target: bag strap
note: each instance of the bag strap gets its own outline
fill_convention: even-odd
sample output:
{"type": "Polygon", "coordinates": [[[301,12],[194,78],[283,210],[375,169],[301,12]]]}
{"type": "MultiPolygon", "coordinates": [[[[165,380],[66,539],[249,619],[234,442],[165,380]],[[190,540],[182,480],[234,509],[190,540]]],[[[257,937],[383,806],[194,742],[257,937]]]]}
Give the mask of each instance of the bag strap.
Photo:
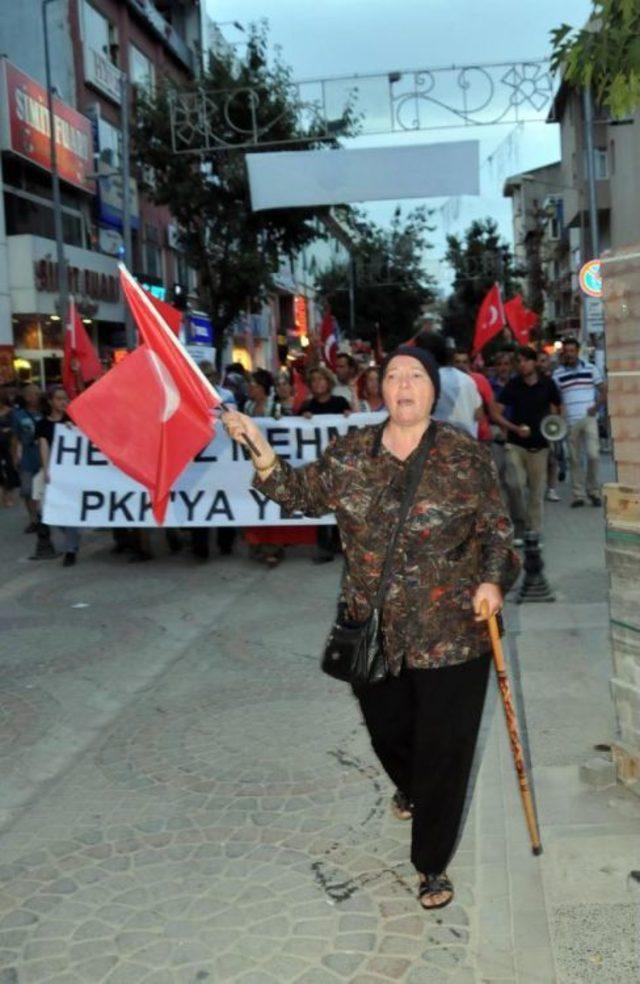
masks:
{"type": "Polygon", "coordinates": [[[422,476],[426,459],[434,443],[436,434],[436,425],[431,421],[421,441],[415,458],[408,468],[408,473],[398,516],[397,524],[389,541],[374,605],[375,609],[381,607],[391,576],[395,549],[401,532],[409,512],[422,476]]]}

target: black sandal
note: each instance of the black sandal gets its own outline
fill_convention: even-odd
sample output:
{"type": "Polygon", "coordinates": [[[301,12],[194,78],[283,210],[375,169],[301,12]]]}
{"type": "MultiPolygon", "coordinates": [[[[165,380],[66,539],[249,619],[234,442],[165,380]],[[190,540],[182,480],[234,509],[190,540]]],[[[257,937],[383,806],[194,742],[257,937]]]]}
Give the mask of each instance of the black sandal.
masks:
{"type": "Polygon", "coordinates": [[[426,910],[439,909],[443,908],[451,903],[454,897],[454,891],[453,884],[445,873],[440,874],[428,874],[421,876],[423,880],[420,883],[418,891],[418,897],[421,907],[426,910]],[[444,892],[450,893],[449,897],[444,901],[429,905],[424,904],[423,899],[437,895],[444,892]]]}

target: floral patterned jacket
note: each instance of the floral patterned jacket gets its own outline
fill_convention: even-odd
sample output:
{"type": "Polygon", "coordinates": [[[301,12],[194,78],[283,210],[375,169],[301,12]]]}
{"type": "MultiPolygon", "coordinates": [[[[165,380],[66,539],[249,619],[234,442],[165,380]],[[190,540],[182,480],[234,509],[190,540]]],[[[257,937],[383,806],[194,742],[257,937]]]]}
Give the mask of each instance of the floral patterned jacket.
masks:
{"type": "MultiPolygon", "coordinates": [[[[413,503],[396,546],[392,575],[383,606],[383,635],[391,672],[398,675],[403,665],[412,668],[435,668],[464,662],[483,654],[489,647],[486,624],[475,622],[471,599],[480,582],[496,583],[506,592],[516,580],[521,563],[512,546],[512,526],[503,503],[495,469],[488,449],[462,431],[446,423],[434,422],[435,435],[413,503]]],[[[383,424],[357,429],[335,440],[316,461],[295,470],[281,458],[265,481],[255,474],[253,486],[288,510],[317,516],[334,511],[342,540],[346,563],[341,593],[351,619],[365,620],[376,593],[390,533],[396,525],[407,469],[416,451],[403,463],[382,446],[383,424]]]]}

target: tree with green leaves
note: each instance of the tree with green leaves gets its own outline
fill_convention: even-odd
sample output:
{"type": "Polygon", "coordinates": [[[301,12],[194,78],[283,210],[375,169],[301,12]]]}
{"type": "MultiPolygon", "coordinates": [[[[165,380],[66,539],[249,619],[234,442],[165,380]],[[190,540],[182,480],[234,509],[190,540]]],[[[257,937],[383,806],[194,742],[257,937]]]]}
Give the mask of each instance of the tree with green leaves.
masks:
{"type": "Polygon", "coordinates": [[[415,335],[417,322],[424,306],[435,298],[435,285],[433,279],[424,268],[424,256],[428,248],[429,212],[425,207],[417,207],[405,215],[400,207],[396,207],[388,229],[376,224],[361,210],[351,208],[347,214],[352,240],[352,263],[335,263],[318,274],[315,286],[329,302],[342,329],[349,328],[350,316],[350,288],[355,287],[355,336],[375,342],[378,329],[384,349],[388,350],[415,335]]]}
{"type": "Polygon", "coordinates": [[[640,105],[640,3],[636,0],[593,0],[593,13],[586,26],[578,29],[565,23],[551,32],[553,49],[552,69],[562,71],[563,79],[570,85],[581,88],[591,86],[597,103],[608,108],[614,118],[620,118],[632,114],[640,105]]]}
{"type": "Polygon", "coordinates": [[[451,235],[447,236],[447,250],[445,258],[454,271],[453,289],[446,302],[443,318],[443,330],[456,340],[457,344],[467,349],[471,347],[474,333],[476,316],[481,303],[489,289],[497,282],[501,285],[503,296],[506,300],[519,291],[518,279],[524,273],[515,266],[513,254],[510,247],[500,236],[497,224],[491,217],[480,220],[474,220],[462,237],[451,235]]]}
{"type": "MultiPolygon", "coordinates": [[[[176,84],[166,80],[153,91],[138,92],[135,116],[134,153],[142,188],[155,203],[168,206],[179,227],[181,244],[188,262],[198,272],[200,295],[209,308],[217,331],[224,331],[247,309],[257,304],[269,291],[281,263],[324,234],[316,220],[326,209],[287,209],[252,212],[243,150],[222,150],[207,155],[174,153],[171,142],[169,101],[176,84]]],[[[274,144],[289,141],[290,150],[308,149],[318,145],[319,128],[314,118],[302,123],[288,67],[270,55],[265,25],[250,28],[244,56],[240,60],[231,50],[212,55],[204,76],[182,86],[187,91],[237,92],[232,101],[233,125],[223,112],[218,114],[217,137],[229,144],[238,143],[237,127],[250,132],[254,117],[259,127],[267,127],[274,144]]],[[[342,119],[333,125],[335,135],[353,133],[354,120],[348,107],[342,119]]]]}

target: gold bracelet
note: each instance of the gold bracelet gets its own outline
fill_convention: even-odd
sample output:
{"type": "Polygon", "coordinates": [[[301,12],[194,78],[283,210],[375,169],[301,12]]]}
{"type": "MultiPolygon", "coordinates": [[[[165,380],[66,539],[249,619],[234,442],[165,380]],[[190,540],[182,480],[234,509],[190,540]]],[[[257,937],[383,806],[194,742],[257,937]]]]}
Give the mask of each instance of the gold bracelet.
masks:
{"type": "Polygon", "coordinates": [[[278,459],[275,453],[272,460],[268,465],[262,467],[258,466],[254,461],[253,463],[254,469],[259,473],[270,471],[276,464],[278,459]]]}

